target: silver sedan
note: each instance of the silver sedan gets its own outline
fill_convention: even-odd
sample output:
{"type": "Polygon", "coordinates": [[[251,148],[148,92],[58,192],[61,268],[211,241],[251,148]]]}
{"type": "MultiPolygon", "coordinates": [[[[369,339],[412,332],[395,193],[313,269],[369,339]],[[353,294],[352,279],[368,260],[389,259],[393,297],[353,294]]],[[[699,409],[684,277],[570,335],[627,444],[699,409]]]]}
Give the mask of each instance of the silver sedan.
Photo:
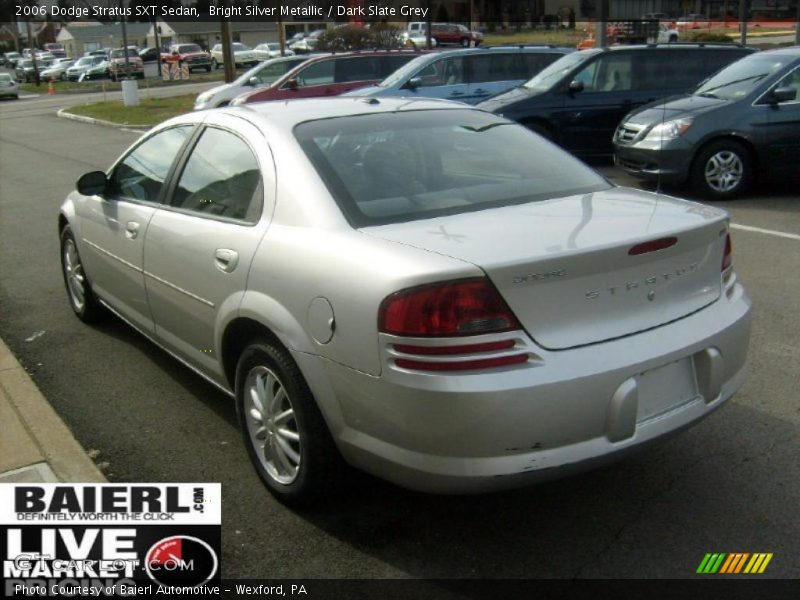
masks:
{"type": "Polygon", "coordinates": [[[341,482],[344,465],[351,465],[410,488],[443,493],[465,493],[520,486],[609,461],[692,424],[722,405],[744,382],[751,304],[733,269],[726,212],[674,198],[617,187],[552,144],[511,121],[464,105],[435,100],[332,98],[269,103],[188,114],[165,122],[134,144],[106,171],[85,174],[59,210],[61,260],[70,306],[80,319],[91,322],[110,310],[235,399],[248,456],[267,488],[286,503],[321,499],[341,482]]]}

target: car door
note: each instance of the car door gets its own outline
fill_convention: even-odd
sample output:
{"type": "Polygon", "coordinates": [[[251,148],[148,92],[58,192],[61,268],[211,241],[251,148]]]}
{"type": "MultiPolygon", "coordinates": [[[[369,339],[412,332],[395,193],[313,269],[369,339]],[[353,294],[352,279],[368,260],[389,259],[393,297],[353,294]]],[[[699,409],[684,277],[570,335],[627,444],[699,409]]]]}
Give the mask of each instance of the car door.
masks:
{"type": "Polygon", "coordinates": [[[612,154],[612,135],[621,120],[637,103],[636,98],[639,94],[634,89],[635,82],[634,71],[634,53],[627,51],[615,51],[602,54],[576,74],[574,78],[582,82],[584,87],[582,91],[576,92],[565,91],[564,111],[560,116],[561,141],[565,148],[578,156],[594,156],[612,154]]]}
{"type": "Polygon", "coordinates": [[[272,212],[275,183],[274,164],[269,146],[257,128],[235,117],[211,114],[178,167],[169,192],[169,204],[152,216],[144,247],[145,286],[155,325],[156,335],[165,346],[212,377],[222,381],[223,377],[219,370],[215,334],[219,322],[236,311],[246,286],[251,260],[268,226],[268,217],[272,212]]]}
{"type": "Polygon", "coordinates": [[[165,180],[193,129],[192,125],[182,125],[160,131],[140,142],[117,162],[109,174],[109,192],[104,196],[84,196],[79,199],[76,210],[80,225],[81,243],[89,249],[82,258],[88,275],[96,292],[124,317],[146,332],[153,332],[153,323],[146,296],[143,277],[143,245],[149,224],[163,197],[165,180]]]}
{"type": "Polygon", "coordinates": [[[415,90],[418,95],[428,97],[461,100],[468,95],[468,85],[466,75],[466,68],[463,56],[444,56],[427,65],[412,77],[420,80],[419,85],[415,90]]]}
{"type": "MultiPolygon", "coordinates": [[[[781,103],[766,104],[768,112],[768,122],[765,135],[765,158],[762,162],[770,171],[771,175],[778,179],[797,179],[800,174],[798,167],[800,154],[800,67],[795,67],[792,71],[770,88],[770,93],[773,89],[782,88],[794,88],[796,92],[795,98],[781,103]]],[[[768,101],[768,95],[763,97],[757,104],[762,106],[768,101]]]]}

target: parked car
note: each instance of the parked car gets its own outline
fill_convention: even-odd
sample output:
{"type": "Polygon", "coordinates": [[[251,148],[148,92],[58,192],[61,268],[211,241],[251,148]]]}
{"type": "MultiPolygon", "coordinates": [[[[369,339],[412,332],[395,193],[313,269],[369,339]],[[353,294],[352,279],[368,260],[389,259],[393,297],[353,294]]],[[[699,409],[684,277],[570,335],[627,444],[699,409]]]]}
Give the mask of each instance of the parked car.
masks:
{"type": "Polygon", "coordinates": [[[728,66],[701,84],[692,94],[641,108],[626,116],[617,130],[614,140],[616,163],[626,171],[640,178],[681,185],[689,183],[697,192],[713,199],[725,199],[743,193],[756,178],[787,180],[800,179],[800,48],[794,47],[761,52],[748,56],[728,66]]]}
{"type": "Polygon", "coordinates": [[[16,68],[16,62],[22,58],[22,54],[15,52],[9,52],[4,54],[4,64],[7,68],[14,69],[16,68]]]}
{"type": "Polygon", "coordinates": [[[567,55],[552,64],[525,84],[477,105],[483,109],[500,114],[524,124],[536,132],[549,138],[580,157],[613,156],[612,139],[617,126],[625,115],[637,106],[686,92],[715,71],[756,50],[732,44],[703,44],[679,43],[635,46],[618,46],[602,49],[584,50],[567,55]]]}
{"type": "Polygon", "coordinates": [[[194,110],[201,110],[225,106],[238,96],[242,94],[271,84],[290,71],[310,58],[313,55],[302,55],[271,59],[254,67],[232,82],[215,87],[199,94],[195,102],[194,110]]]}
{"type": "Polygon", "coordinates": [[[139,50],[139,58],[145,63],[153,62],[157,62],[159,57],[160,52],[158,48],[150,47],[139,50]]]}
{"type": "Polygon", "coordinates": [[[264,101],[338,95],[348,91],[369,86],[380,81],[417,56],[418,52],[404,50],[400,51],[388,51],[377,51],[349,52],[312,58],[290,71],[267,87],[243,94],[233,100],[230,104],[237,105],[264,101]]]}
{"type": "Polygon", "coordinates": [[[436,40],[438,45],[449,44],[457,44],[464,47],[477,46],[483,41],[483,37],[481,33],[476,31],[471,31],[466,27],[460,24],[442,23],[433,23],[431,26],[431,37],[436,40]]]}
{"type": "Polygon", "coordinates": [[[679,29],[697,29],[710,26],[708,17],[702,14],[691,13],[677,19],[676,26],[679,29]]]}
{"type": "Polygon", "coordinates": [[[201,48],[198,44],[190,43],[173,44],[166,53],[162,54],[162,62],[177,62],[180,67],[186,67],[190,73],[198,69],[202,69],[210,73],[213,64],[211,56],[201,48]]]}
{"type": "MultiPolygon", "coordinates": [[[[424,22],[409,22],[407,29],[400,34],[400,39],[402,44],[407,47],[414,48],[427,48],[427,23],[423,21],[424,22]]],[[[431,48],[434,48],[438,45],[435,39],[431,37],[431,48]]]]}
{"type": "Polygon", "coordinates": [[[348,92],[346,95],[428,97],[454,99],[471,105],[506,91],[523,83],[547,66],[575,49],[545,46],[515,47],[503,47],[471,48],[422,55],[407,63],[377,85],[348,92]]]}
{"type": "Polygon", "coordinates": [[[110,78],[110,62],[106,59],[102,59],[98,62],[93,64],[86,69],[83,75],[83,80],[93,80],[106,79],[110,78]]]}
{"type": "Polygon", "coordinates": [[[521,486],[611,461],[701,420],[723,404],[744,384],[750,325],[750,300],[733,269],[727,212],[666,196],[617,187],[571,156],[511,121],[462,104],[438,100],[331,98],[260,104],[247,110],[227,108],[173,118],[143,136],[107,170],[83,174],[57,215],[62,269],[70,308],[82,321],[96,320],[108,308],[235,399],[244,442],[255,470],[272,493],[287,503],[330,498],[346,463],[405,486],[430,492],[463,493],[521,486]]]}
{"type": "MultiPolygon", "coordinates": [[[[235,67],[238,68],[246,66],[253,66],[257,64],[259,60],[255,52],[247,46],[237,42],[233,42],[231,46],[235,67]]],[[[215,44],[211,50],[211,64],[214,69],[218,69],[224,64],[223,49],[222,44],[215,44]]]]}
{"type": "Polygon", "coordinates": [[[78,81],[90,68],[95,67],[107,62],[105,56],[101,55],[97,55],[95,56],[84,56],[77,60],[72,66],[67,68],[67,79],[71,81],[78,81]]]}
{"type": "Polygon", "coordinates": [[[9,73],[0,73],[0,98],[6,98],[10,97],[15,99],[19,98],[18,84],[9,73]]]}
{"type": "Polygon", "coordinates": [[[112,50],[109,54],[109,64],[108,69],[109,77],[114,81],[124,78],[134,77],[140,79],[144,79],[144,65],[142,60],[139,56],[139,51],[135,47],[126,49],[122,48],[112,50]]]}
{"type": "Polygon", "coordinates": [[[39,67],[39,64],[35,69],[33,59],[21,59],[17,61],[15,71],[15,78],[17,81],[26,83],[35,81],[36,71],[39,67]]]}
{"type": "Polygon", "coordinates": [[[285,49],[283,55],[281,53],[280,43],[264,43],[256,46],[253,51],[255,54],[258,60],[262,61],[283,56],[293,56],[294,52],[289,49],[285,49]]]}
{"type": "Polygon", "coordinates": [[[67,79],[67,70],[76,62],[72,59],[66,58],[61,58],[55,60],[49,67],[41,72],[41,78],[46,81],[54,81],[59,80],[63,81],[67,79]]]}
{"type": "Polygon", "coordinates": [[[317,49],[319,36],[326,32],[326,29],[318,29],[290,43],[289,48],[296,53],[300,54],[313,52],[317,49]]]}
{"type": "Polygon", "coordinates": [[[51,53],[55,58],[67,58],[66,52],[62,44],[58,43],[46,43],[42,46],[44,50],[51,53]]]}

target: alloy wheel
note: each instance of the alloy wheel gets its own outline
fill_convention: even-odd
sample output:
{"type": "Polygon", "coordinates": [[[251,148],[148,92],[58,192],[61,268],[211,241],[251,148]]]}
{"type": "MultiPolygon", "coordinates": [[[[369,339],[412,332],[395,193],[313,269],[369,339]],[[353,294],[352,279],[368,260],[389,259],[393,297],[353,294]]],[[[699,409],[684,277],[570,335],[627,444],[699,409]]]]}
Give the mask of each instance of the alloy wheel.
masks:
{"type": "Polygon", "coordinates": [[[705,180],[708,186],[716,192],[724,193],[732,191],[740,185],[742,181],[744,173],[744,166],[740,157],[734,152],[730,150],[721,150],[710,157],[706,163],[704,171],[705,180]]]}
{"type": "Polygon", "coordinates": [[[83,311],[86,299],[85,278],[82,265],[80,261],[73,239],[67,239],[64,244],[64,260],[63,264],[70,298],[77,312],[83,311]]]}
{"type": "Polygon", "coordinates": [[[256,366],[249,371],[244,386],[244,414],[250,441],[261,464],[272,479],[278,483],[285,485],[291,484],[297,478],[301,460],[301,439],[291,400],[283,384],[273,371],[264,366],[256,366]]]}

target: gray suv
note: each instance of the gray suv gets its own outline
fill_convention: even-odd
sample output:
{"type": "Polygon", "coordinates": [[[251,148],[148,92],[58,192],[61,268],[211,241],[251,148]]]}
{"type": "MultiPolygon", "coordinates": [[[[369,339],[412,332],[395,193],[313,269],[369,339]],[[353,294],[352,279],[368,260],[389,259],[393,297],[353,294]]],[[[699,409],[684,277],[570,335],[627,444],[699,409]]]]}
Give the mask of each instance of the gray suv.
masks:
{"type": "Polygon", "coordinates": [[[797,176],[800,151],[800,46],[757,53],[741,59],[704,81],[691,94],[633,111],[624,118],[614,135],[615,163],[629,173],[640,178],[675,184],[690,184],[696,192],[712,199],[724,199],[741,194],[758,176],[781,180],[797,176]]]}

